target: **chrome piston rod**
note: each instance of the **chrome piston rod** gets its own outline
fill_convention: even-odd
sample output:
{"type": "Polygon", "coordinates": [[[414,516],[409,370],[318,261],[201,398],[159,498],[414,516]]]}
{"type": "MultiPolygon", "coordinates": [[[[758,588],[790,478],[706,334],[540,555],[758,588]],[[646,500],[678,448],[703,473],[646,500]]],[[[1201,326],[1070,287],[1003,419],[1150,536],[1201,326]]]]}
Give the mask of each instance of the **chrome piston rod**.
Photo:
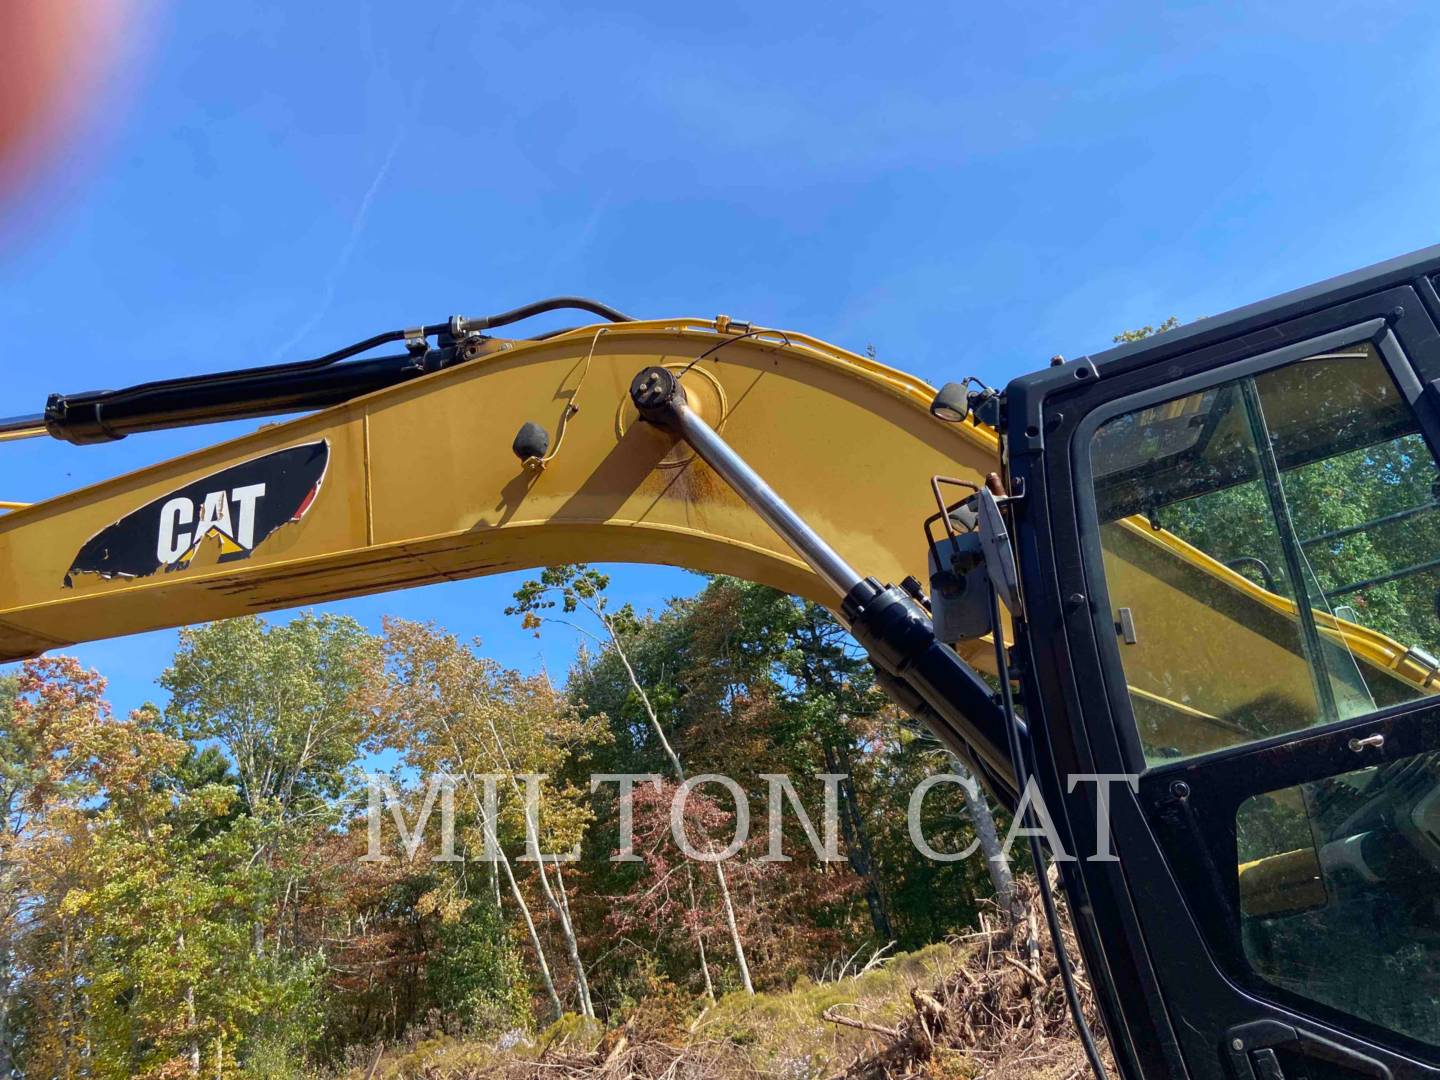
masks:
{"type": "Polygon", "coordinates": [[[631,388],[632,397],[643,415],[663,409],[663,416],[650,416],[685,439],[701,459],[727,482],[842,599],[864,579],[770,487],[687,402],[677,377],[665,368],[648,368],[637,376],[631,388]]]}
{"type": "Polygon", "coordinates": [[[37,414],[4,418],[0,418],[0,441],[12,440],[43,436],[47,434],[43,415],[37,414]]]}
{"type": "Polygon", "coordinates": [[[836,615],[866,651],[876,669],[878,685],[897,703],[926,724],[962,759],[972,763],[1006,806],[1013,808],[1018,794],[1005,728],[1009,722],[984,679],[936,637],[928,611],[902,590],[861,576],[765,482],[687,402],[677,374],[659,366],[643,369],[631,383],[631,398],[643,418],[680,436],[837,594],[836,615]]]}

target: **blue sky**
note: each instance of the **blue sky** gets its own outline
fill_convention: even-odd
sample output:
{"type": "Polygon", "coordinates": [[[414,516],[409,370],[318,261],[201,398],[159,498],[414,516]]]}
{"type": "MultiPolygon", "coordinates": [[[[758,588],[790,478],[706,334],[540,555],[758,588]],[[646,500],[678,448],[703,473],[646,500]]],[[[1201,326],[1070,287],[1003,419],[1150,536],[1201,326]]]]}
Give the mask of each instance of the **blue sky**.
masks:
{"type": "MultiPolygon", "coordinates": [[[[1440,6],[1425,2],[1211,4],[1207,3],[819,4],[368,3],[142,4],[84,127],[0,224],[0,324],[7,330],[1,415],[38,411],[46,394],[313,355],[381,329],[491,311],[551,293],[588,293],[641,316],[730,314],[825,337],[937,382],[973,373],[998,384],[1049,359],[1099,349],[1122,327],[1210,314],[1440,240],[1440,6]]],[[[500,613],[519,579],[500,577],[327,606],[375,624],[382,612],[439,620],[510,664],[564,671],[573,641],[534,641],[500,613]]],[[[113,446],[77,448],[41,440],[0,445],[0,499],[34,500],[246,430],[246,425],[134,437],[113,446]]],[[[108,676],[119,707],[151,698],[175,637],[163,632],[74,650],[108,676]]],[[[671,569],[620,568],[615,591],[645,607],[694,589],[699,579],[671,569]]]]}

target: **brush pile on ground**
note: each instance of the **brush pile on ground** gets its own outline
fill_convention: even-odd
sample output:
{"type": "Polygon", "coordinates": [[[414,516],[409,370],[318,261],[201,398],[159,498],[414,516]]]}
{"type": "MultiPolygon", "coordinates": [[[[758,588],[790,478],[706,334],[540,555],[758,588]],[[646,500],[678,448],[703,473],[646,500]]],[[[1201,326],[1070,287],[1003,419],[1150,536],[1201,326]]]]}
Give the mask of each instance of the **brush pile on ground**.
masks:
{"type": "MultiPolygon", "coordinates": [[[[963,963],[931,990],[911,989],[913,1014],[884,1034],[887,1043],[840,1074],[846,1080],[897,1080],[914,1077],[1001,1080],[1076,1080],[1089,1074],[1089,1067],[1066,1000],[1056,954],[1045,925],[1037,884],[1029,878],[1017,881],[1024,918],[1013,920],[983,915],[981,929],[966,939],[973,947],[963,963]]],[[[1078,962],[1079,950],[1067,920],[1062,920],[1067,954],[1076,968],[1076,984],[1087,1021],[1100,1039],[1093,993],[1078,962]]]]}
{"type": "MultiPolygon", "coordinates": [[[[381,1066],[363,1080],[690,1080],[961,1080],[1079,1080],[1089,1074],[1083,1050],[1073,1026],[1034,881],[1018,880],[1020,919],[1010,919],[996,909],[982,917],[981,929],[954,942],[942,960],[913,965],[885,997],[873,993],[876,970],[793,994],[749,1013],[722,1019],[731,999],[688,1023],[641,1008],[622,1024],[588,1038],[578,1031],[559,1038],[542,1038],[519,1053],[447,1055],[399,1068],[381,1066]],[[821,1052],[815,1031],[832,1033],[821,1052]],[[791,1035],[773,1029],[792,1026],[791,1035]]],[[[1098,1029],[1092,994],[1083,970],[1077,970],[1077,985],[1092,1029],[1098,1029]]],[[[1067,923],[1066,948],[1073,962],[1079,953],[1067,923]]],[[[908,962],[899,958],[889,963],[891,973],[908,962]]]]}

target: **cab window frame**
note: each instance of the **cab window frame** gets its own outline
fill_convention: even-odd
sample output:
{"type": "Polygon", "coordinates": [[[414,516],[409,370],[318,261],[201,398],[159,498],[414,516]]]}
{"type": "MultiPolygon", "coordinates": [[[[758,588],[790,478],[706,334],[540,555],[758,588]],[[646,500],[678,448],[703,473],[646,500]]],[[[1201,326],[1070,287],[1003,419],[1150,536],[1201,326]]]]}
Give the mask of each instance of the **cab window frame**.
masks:
{"type": "Polygon", "coordinates": [[[1078,421],[1071,437],[1071,457],[1083,570],[1090,597],[1091,630],[1098,648],[1102,681],[1127,769],[1136,774],[1162,773],[1197,760],[1212,761],[1267,745],[1280,745],[1305,736],[1331,731],[1414,706],[1414,701],[1396,703],[1368,713],[1243,742],[1171,763],[1147,759],[1125,674],[1102,551],[1099,510],[1092,457],[1094,436],[1105,423],[1122,415],[1211,389],[1232,380],[1260,375],[1318,354],[1371,344],[1411,411],[1417,428],[1440,469],[1440,436],[1420,381],[1388,319],[1375,317],[1212,367],[1102,403],[1078,421]]]}

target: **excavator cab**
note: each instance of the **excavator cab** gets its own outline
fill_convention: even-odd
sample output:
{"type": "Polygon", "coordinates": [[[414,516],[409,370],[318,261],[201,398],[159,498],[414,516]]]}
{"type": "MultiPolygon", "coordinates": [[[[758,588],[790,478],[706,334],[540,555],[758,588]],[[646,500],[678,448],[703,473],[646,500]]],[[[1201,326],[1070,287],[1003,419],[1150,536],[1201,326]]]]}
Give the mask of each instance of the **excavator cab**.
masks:
{"type": "Polygon", "coordinates": [[[1025,493],[1012,508],[1028,620],[1023,632],[1026,714],[1047,796],[1063,807],[1077,854],[1097,850],[1097,823],[1107,821],[1115,859],[1062,862],[1126,1075],[1272,1079],[1440,1076],[1440,621],[1435,600],[1440,583],[1440,412],[1440,305],[1434,288],[1440,257],[1433,251],[1017,380],[1006,391],[1010,483],[1025,493]],[[1102,815],[1095,784],[1074,785],[1074,776],[1118,778],[1102,815]]]}

